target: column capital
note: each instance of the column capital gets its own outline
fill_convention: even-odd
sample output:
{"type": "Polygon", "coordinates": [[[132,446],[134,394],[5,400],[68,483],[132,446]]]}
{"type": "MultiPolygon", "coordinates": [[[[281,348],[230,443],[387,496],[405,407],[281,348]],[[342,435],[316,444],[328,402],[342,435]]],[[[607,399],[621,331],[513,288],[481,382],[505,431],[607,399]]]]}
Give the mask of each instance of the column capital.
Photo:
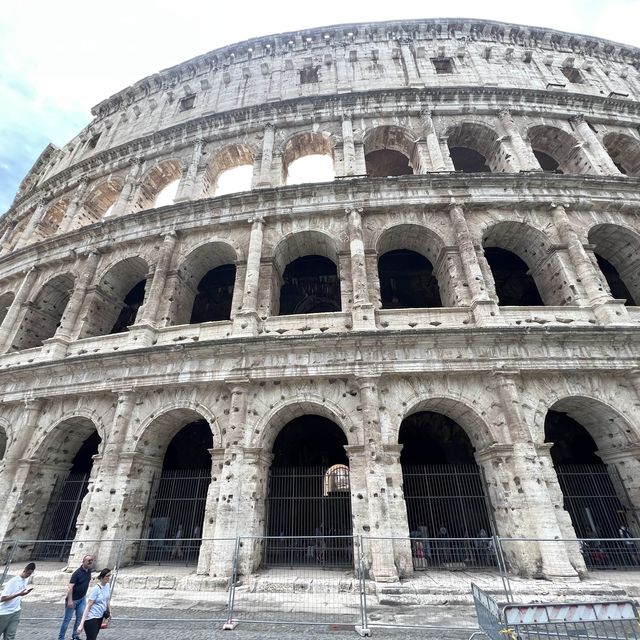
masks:
{"type": "Polygon", "coordinates": [[[569,119],[569,121],[578,125],[586,122],[586,120],[584,114],[573,114],[569,119]]]}
{"type": "Polygon", "coordinates": [[[346,206],[344,210],[347,215],[349,215],[353,213],[357,213],[361,215],[364,213],[364,207],[362,206],[357,205],[354,205],[350,206],[346,206]]]}
{"type": "Polygon", "coordinates": [[[264,225],[265,223],[265,217],[261,215],[257,215],[248,219],[248,223],[252,226],[259,225],[264,225]]]}
{"type": "Polygon", "coordinates": [[[505,119],[509,118],[510,119],[512,115],[511,111],[507,108],[503,108],[499,109],[498,114],[501,119],[505,119]]]}

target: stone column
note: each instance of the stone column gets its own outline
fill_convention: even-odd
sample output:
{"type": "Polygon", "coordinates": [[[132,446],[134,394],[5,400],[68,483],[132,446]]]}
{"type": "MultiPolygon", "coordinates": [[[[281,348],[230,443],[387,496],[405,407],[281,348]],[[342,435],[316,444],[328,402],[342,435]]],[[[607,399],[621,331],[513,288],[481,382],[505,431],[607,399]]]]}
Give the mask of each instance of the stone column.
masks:
{"type": "Polygon", "coordinates": [[[521,171],[541,171],[540,165],[536,158],[530,145],[525,142],[508,109],[501,109],[499,113],[500,122],[505,133],[508,137],[509,141],[517,160],[521,171]]]}
{"type": "Polygon", "coordinates": [[[32,237],[34,232],[44,217],[46,213],[49,200],[43,197],[38,200],[35,210],[20,237],[17,244],[18,247],[22,247],[28,244],[32,237]]]}
{"type": "Polygon", "coordinates": [[[257,309],[260,278],[260,269],[264,228],[264,221],[262,217],[256,216],[251,221],[251,228],[247,258],[246,271],[241,309],[233,318],[233,333],[256,335],[258,331],[260,322],[257,309]]]}
{"type": "Polygon", "coordinates": [[[375,329],[375,314],[369,297],[362,225],[362,208],[354,207],[347,207],[345,211],[348,217],[348,226],[350,246],[350,261],[352,285],[352,322],[354,330],[375,329]]]}
{"type": "MultiPolygon", "coordinates": [[[[445,160],[432,119],[432,112],[428,109],[424,109],[420,115],[420,123],[425,142],[430,163],[428,169],[432,171],[445,171],[449,170],[446,164],[445,160]]],[[[421,167],[421,173],[427,173],[427,167],[421,167]]],[[[447,149],[447,157],[448,155],[448,147],[447,149]]]]}
{"type": "Polygon", "coordinates": [[[453,202],[449,208],[450,219],[455,233],[465,276],[471,296],[471,307],[475,322],[480,325],[495,324],[499,322],[499,309],[495,302],[491,300],[486,287],[481,267],[478,261],[476,252],[471,235],[469,231],[462,206],[453,202]]]}
{"type": "Polygon", "coordinates": [[[151,346],[157,328],[158,312],[165,288],[168,270],[174,254],[177,237],[175,232],[169,232],[164,237],[162,245],[153,273],[151,283],[147,283],[144,303],[137,316],[135,324],[130,329],[131,339],[137,341],[139,346],[151,346]]]}
{"type": "Polygon", "coordinates": [[[512,494],[516,504],[507,506],[513,509],[521,509],[520,517],[524,523],[519,524],[520,531],[526,531],[526,537],[537,538],[539,542],[513,543],[512,551],[506,550],[516,565],[522,566],[524,559],[524,564],[530,573],[532,556],[536,551],[540,553],[541,571],[546,578],[577,579],[577,569],[572,565],[566,544],[550,541],[563,538],[563,533],[555,517],[555,508],[545,481],[545,474],[521,412],[519,391],[516,382],[519,372],[502,372],[495,375],[496,388],[505,420],[505,428],[504,437],[513,441],[509,472],[517,489],[512,494]]]}
{"type": "Polygon", "coordinates": [[[110,217],[118,217],[128,213],[132,212],[136,193],[140,183],[140,178],[144,165],[144,159],[141,157],[135,157],[131,159],[131,166],[125,178],[123,188],[116,201],[110,217]]]}
{"type": "Polygon", "coordinates": [[[401,38],[399,41],[402,55],[407,76],[407,85],[413,87],[424,87],[424,81],[422,81],[419,75],[415,59],[412,51],[409,45],[410,41],[407,39],[401,38]]]}
{"type": "Polygon", "coordinates": [[[583,150],[586,152],[595,169],[605,175],[619,176],[621,174],[615,165],[612,159],[589,125],[582,114],[571,117],[571,121],[579,138],[584,144],[583,150]]]}
{"type": "Polygon", "coordinates": [[[443,160],[444,161],[445,171],[453,172],[456,171],[455,167],[451,158],[448,143],[448,136],[440,136],[439,139],[439,143],[443,160]]]}
{"type": "Polygon", "coordinates": [[[619,497],[624,506],[628,507],[627,516],[627,525],[636,537],[640,537],[640,443],[636,440],[621,449],[602,449],[596,452],[604,463],[610,467],[612,471],[611,476],[619,497]]]}
{"type": "Polygon", "coordinates": [[[350,176],[357,175],[356,170],[356,159],[354,138],[351,115],[349,114],[343,114],[342,121],[343,156],[344,176],[350,176]]]}
{"type": "MultiPolygon", "coordinates": [[[[7,447],[0,469],[0,497],[3,507],[0,511],[0,539],[15,537],[25,532],[20,532],[16,528],[24,518],[24,510],[23,506],[25,489],[31,488],[34,495],[38,493],[35,484],[34,461],[26,457],[30,452],[29,448],[39,423],[44,403],[39,399],[25,401],[22,416],[13,432],[12,442],[7,447]]],[[[29,526],[36,528],[35,536],[41,522],[29,522],[29,526]]],[[[49,485],[44,488],[50,493],[52,487],[49,485]]],[[[39,498],[46,500],[46,495],[39,498]]]]}
{"type": "Polygon", "coordinates": [[[270,188],[273,186],[272,175],[273,154],[275,141],[275,126],[271,123],[266,123],[264,130],[264,134],[262,146],[262,151],[259,163],[259,177],[253,186],[256,188],[270,188]]]}
{"type": "Polygon", "coordinates": [[[24,313],[24,307],[30,294],[31,294],[37,277],[39,272],[37,267],[31,267],[27,272],[10,306],[0,327],[0,353],[6,353],[11,346],[13,339],[20,328],[24,313]]]}
{"type": "Polygon", "coordinates": [[[176,194],[174,201],[176,203],[197,198],[198,194],[195,193],[196,181],[198,170],[203,153],[204,139],[200,137],[196,139],[191,158],[186,171],[182,175],[176,194]]]}
{"type": "Polygon", "coordinates": [[[615,301],[603,286],[604,279],[596,272],[596,268],[591,260],[570,221],[564,205],[560,204],[552,204],[553,216],[553,222],[557,229],[562,243],[566,244],[570,259],[579,281],[583,286],[597,319],[603,324],[609,324],[628,320],[628,313],[624,304],[615,301]]]}
{"type": "Polygon", "coordinates": [[[83,200],[90,180],[84,175],[80,180],[80,181],[65,213],[59,227],[59,233],[62,234],[67,232],[73,223],[76,212],[81,205],[83,200]]]}

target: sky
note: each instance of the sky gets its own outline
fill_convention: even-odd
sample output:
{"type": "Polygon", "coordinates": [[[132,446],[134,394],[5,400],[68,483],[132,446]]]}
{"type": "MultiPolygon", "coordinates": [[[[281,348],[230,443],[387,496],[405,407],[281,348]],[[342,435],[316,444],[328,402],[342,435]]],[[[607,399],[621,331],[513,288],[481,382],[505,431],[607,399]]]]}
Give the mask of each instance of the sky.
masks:
{"type": "Polygon", "coordinates": [[[20,182],[49,142],[61,147],[91,121],[90,110],[95,104],[146,76],[222,46],[263,35],[343,23],[428,18],[483,18],[592,35],[640,47],[640,0],[538,0],[534,1],[452,0],[437,3],[424,0],[349,2],[342,0],[323,0],[319,4],[297,0],[247,0],[240,2],[181,0],[112,0],[103,3],[84,0],[5,0],[0,17],[0,213],[8,209],[20,182]]]}

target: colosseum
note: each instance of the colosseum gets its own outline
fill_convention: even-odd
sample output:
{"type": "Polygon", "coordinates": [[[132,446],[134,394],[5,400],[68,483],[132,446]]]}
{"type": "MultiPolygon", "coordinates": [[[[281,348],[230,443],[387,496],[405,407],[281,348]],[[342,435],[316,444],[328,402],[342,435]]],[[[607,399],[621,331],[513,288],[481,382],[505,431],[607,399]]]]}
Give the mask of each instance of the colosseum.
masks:
{"type": "Polygon", "coordinates": [[[498,562],[492,540],[501,537],[507,566],[522,575],[577,581],[598,569],[634,567],[640,558],[629,538],[640,535],[640,49],[596,38],[489,21],[441,19],[333,26],[254,39],[215,50],[141,80],[95,106],[91,123],[61,149],[49,144],[22,182],[13,204],[0,221],[0,427],[2,443],[0,536],[26,558],[76,561],[89,548],[103,565],[115,562],[125,540],[123,563],[185,561],[201,576],[229,575],[231,554],[218,541],[242,537],[240,571],[315,563],[352,567],[354,535],[368,540],[366,564],[375,581],[396,581],[424,568],[487,567],[498,562]]]}

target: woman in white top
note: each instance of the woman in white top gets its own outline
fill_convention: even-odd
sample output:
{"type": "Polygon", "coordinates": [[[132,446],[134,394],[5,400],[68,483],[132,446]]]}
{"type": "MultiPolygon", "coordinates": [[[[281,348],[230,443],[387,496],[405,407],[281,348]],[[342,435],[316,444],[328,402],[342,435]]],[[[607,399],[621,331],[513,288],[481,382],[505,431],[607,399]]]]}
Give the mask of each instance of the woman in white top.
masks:
{"type": "Polygon", "coordinates": [[[88,640],[96,640],[104,618],[110,618],[109,604],[110,596],[110,587],[109,583],[111,576],[111,569],[105,568],[98,574],[98,584],[94,586],[88,596],[88,602],[77,630],[78,635],[84,629],[88,640]]]}

